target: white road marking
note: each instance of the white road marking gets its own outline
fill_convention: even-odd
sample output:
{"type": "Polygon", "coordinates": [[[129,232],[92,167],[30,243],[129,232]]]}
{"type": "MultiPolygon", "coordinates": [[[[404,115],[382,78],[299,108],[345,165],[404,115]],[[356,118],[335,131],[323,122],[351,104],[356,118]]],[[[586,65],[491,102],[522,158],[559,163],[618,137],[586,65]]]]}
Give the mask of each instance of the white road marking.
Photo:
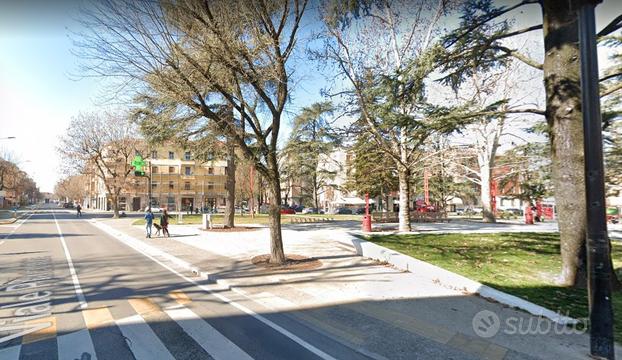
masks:
{"type": "Polygon", "coordinates": [[[81,359],[85,353],[89,355],[88,359],[97,360],[97,358],[91,338],[88,329],[83,329],[78,331],[57,337],[58,351],[58,359],[81,359]]]}
{"type": "Polygon", "coordinates": [[[4,349],[0,349],[0,359],[5,360],[15,359],[19,359],[19,357],[21,349],[21,345],[22,344],[9,347],[4,349]]]}
{"type": "MultiPolygon", "coordinates": [[[[7,239],[15,233],[19,228],[23,224],[33,215],[32,212],[29,216],[24,219],[20,220],[18,223],[11,232],[4,237],[5,241],[7,239]]],[[[2,243],[4,242],[3,240],[2,243]]]]}
{"type": "Polygon", "coordinates": [[[54,212],[52,212],[60,239],[62,244],[67,261],[70,273],[71,274],[74,287],[77,298],[80,303],[80,308],[85,310],[88,306],[79,282],[70,254],[63,235],[57,220],[55,216],[54,212]]]}
{"type": "MultiPolygon", "coordinates": [[[[221,294],[214,292],[208,287],[200,284],[194,280],[180,273],[149,254],[140,248],[139,244],[143,244],[143,247],[148,246],[125,234],[120,235],[111,231],[109,226],[98,222],[93,219],[90,223],[137,251],[169,271],[188,282],[209,293],[222,301],[231,305],[241,311],[253,317],[259,321],[279,332],[306,349],[321,358],[327,360],[338,360],[328,354],[277,324],[248,308],[232,300],[221,294]]],[[[252,301],[252,298],[245,296],[252,301]]]]}
{"type": "Polygon", "coordinates": [[[191,310],[182,306],[181,308],[170,309],[164,309],[165,313],[181,326],[186,333],[191,337],[212,356],[215,360],[250,360],[254,359],[246,353],[231,341],[224,336],[191,310]]]}
{"type": "Polygon", "coordinates": [[[171,360],[175,360],[166,347],[145,321],[140,315],[135,315],[116,321],[116,323],[124,337],[133,354],[137,360],[151,360],[156,359],[171,360]]]}

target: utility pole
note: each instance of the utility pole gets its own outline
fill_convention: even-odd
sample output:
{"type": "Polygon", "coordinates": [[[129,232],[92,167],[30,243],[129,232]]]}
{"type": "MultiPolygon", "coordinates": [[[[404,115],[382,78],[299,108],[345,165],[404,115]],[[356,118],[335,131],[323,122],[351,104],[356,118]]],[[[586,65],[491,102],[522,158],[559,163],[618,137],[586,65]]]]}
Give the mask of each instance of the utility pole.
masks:
{"type": "Polygon", "coordinates": [[[584,135],[585,177],[587,208],[587,248],[590,348],[591,357],[602,359],[614,359],[612,292],[612,267],[610,242],[607,231],[605,199],[602,133],[602,122],[601,118],[598,65],[594,8],[601,0],[575,0],[574,4],[578,10],[581,77],[582,108],[584,135]]]}
{"type": "Polygon", "coordinates": [[[152,201],[152,166],[150,161],[148,161],[149,170],[148,173],[148,210],[151,211],[152,201]]]}

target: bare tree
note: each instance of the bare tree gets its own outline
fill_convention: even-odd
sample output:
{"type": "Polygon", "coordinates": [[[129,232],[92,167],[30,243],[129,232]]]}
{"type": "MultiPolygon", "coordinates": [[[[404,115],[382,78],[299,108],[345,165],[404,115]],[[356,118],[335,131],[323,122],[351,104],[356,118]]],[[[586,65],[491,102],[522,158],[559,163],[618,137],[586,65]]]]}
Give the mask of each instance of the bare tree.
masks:
{"type": "Polygon", "coordinates": [[[201,2],[191,1],[149,1],[109,0],[101,2],[84,14],[83,22],[90,31],[79,36],[77,53],[87,61],[88,73],[113,77],[118,76],[140,85],[143,96],[178,104],[177,110],[161,124],[170,128],[185,124],[200,133],[207,122],[215,124],[221,135],[231,138],[242,154],[253,161],[256,169],[268,183],[270,199],[271,263],[285,263],[282,240],[280,212],[281,194],[277,156],[277,143],[281,125],[281,118],[288,99],[292,69],[288,62],[295,48],[299,26],[307,4],[307,0],[244,1],[233,3],[223,0],[201,2]],[[231,118],[217,110],[224,104],[229,105],[238,116],[231,118]],[[186,114],[201,115],[200,120],[194,123],[182,122],[186,114]]]}
{"type": "MultiPolygon", "coordinates": [[[[478,185],[480,189],[480,199],[483,210],[483,218],[485,222],[496,222],[495,215],[492,210],[491,197],[491,183],[497,182],[510,175],[506,172],[500,173],[494,173],[497,166],[497,157],[502,139],[513,137],[515,141],[523,140],[519,134],[531,124],[524,114],[519,117],[510,113],[516,109],[525,107],[523,97],[519,96],[519,92],[524,91],[522,83],[531,84],[535,78],[530,70],[515,61],[503,68],[482,73],[476,72],[457,89],[456,96],[460,102],[469,103],[471,107],[482,109],[488,108],[495,103],[499,103],[498,112],[474,118],[473,122],[460,131],[459,145],[465,146],[460,156],[453,156],[454,174],[478,185]],[[517,124],[518,119],[521,123],[517,124]]],[[[502,164],[506,169],[508,164],[502,164]]]]}
{"type": "Polygon", "coordinates": [[[370,133],[370,138],[383,153],[394,161],[397,171],[399,187],[399,231],[411,231],[410,213],[412,169],[422,160],[420,150],[429,136],[440,128],[426,113],[427,104],[426,81],[434,70],[433,60],[437,51],[433,41],[440,29],[439,21],[451,5],[450,1],[440,0],[435,2],[427,1],[362,1],[356,5],[356,10],[349,9],[345,3],[324,2],[323,19],[325,24],[324,47],[319,51],[314,52],[316,56],[335,66],[337,73],[347,84],[346,89],[335,89],[336,93],[346,96],[347,101],[360,115],[359,127],[370,133]]]}
{"type": "Polygon", "coordinates": [[[70,175],[61,180],[56,183],[54,190],[54,194],[60,198],[63,198],[68,200],[82,202],[86,196],[85,185],[87,180],[85,175],[70,175]]]}
{"type": "Polygon", "coordinates": [[[129,180],[134,177],[131,161],[138,152],[142,152],[143,142],[138,136],[134,126],[124,114],[107,112],[102,114],[88,113],[80,114],[73,118],[58,148],[62,163],[70,173],[79,174],[87,174],[97,176],[102,182],[111,200],[115,218],[119,217],[119,207],[118,202],[120,194],[125,187],[129,185],[129,180]]]}

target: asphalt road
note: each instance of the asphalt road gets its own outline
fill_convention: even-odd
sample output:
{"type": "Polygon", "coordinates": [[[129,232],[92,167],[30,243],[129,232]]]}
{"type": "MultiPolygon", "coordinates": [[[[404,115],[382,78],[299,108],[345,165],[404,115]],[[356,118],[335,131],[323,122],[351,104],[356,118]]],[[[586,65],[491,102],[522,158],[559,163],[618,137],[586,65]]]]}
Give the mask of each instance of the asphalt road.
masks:
{"type": "Polygon", "coordinates": [[[284,314],[262,312],[249,300],[219,290],[207,291],[204,285],[200,287],[104,233],[90,223],[88,214],[77,220],[74,211],[47,208],[13,224],[0,227],[0,360],[19,359],[112,359],[116,360],[133,359],[368,359],[367,355],[284,314]]]}

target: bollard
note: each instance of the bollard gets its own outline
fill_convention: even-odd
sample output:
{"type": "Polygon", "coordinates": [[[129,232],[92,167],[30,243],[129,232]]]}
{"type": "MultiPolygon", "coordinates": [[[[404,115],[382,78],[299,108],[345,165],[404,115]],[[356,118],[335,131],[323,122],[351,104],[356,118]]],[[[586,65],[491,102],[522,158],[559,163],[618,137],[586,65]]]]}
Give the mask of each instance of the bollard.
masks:
{"type": "Polygon", "coordinates": [[[369,215],[364,215],[363,218],[362,226],[362,230],[365,232],[370,232],[372,231],[371,226],[371,216],[369,215]]]}

